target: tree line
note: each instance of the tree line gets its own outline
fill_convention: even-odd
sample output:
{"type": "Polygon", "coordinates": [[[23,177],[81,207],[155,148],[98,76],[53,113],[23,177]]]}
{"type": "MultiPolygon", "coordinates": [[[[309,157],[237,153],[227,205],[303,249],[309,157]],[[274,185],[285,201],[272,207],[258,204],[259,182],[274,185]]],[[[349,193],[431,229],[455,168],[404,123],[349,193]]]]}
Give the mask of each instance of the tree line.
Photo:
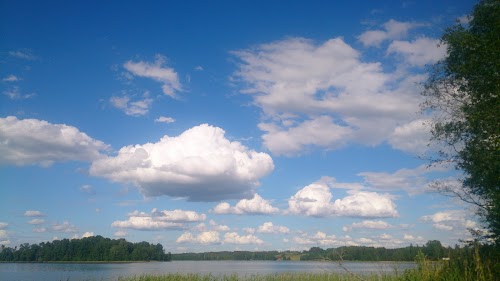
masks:
{"type": "MultiPolygon", "coordinates": [[[[347,246],[333,248],[323,249],[319,247],[313,247],[308,250],[301,251],[229,251],[213,252],[172,254],[172,260],[295,260],[310,261],[314,260],[333,261],[347,260],[352,261],[414,261],[418,253],[422,253],[428,260],[455,259],[459,257],[468,256],[472,255],[475,249],[473,245],[449,247],[442,246],[441,242],[436,240],[432,240],[421,246],[417,245],[412,245],[401,248],[390,249],[383,247],[347,246]]],[[[487,255],[492,252],[495,246],[491,245],[482,245],[479,250],[487,255]]]]}
{"type": "Polygon", "coordinates": [[[69,239],[55,240],[51,242],[44,242],[37,244],[33,244],[25,243],[13,248],[2,245],[0,251],[0,261],[7,262],[40,262],[63,261],[161,261],[171,261],[171,253],[165,253],[162,244],[151,244],[147,242],[132,243],[128,242],[124,239],[111,239],[100,236],[94,236],[80,239],[69,239]]]}

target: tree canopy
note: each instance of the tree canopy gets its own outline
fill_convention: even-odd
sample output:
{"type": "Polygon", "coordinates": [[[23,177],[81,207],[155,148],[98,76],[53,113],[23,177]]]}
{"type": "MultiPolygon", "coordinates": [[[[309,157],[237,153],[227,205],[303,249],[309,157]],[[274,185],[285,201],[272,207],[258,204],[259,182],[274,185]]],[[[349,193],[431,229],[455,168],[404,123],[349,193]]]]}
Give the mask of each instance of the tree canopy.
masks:
{"type": "Polygon", "coordinates": [[[463,171],[460,187],[438,185],[441,191],[455,195],[467,202],[474,204],[487,230],[486,237],[500,244],[500,129],[498,117],[500,106],[500,0],[481,0],[468,18],[468,23],[459,22],[445,31],[440,43],[447,48],[447,56],[433,67],[423,93],[426,99],[423,105],[423,111],[433,114],[432,141],[442,145],[438,157],[433,161],[453,163],[457,169],[463,171]]]}
{"type": "Polygon", "coordinates": [[[1,246],[0,255],[0,261],[14,262],[27,261],[41,262],[56,261],[148,261],[152,260],[161,261],[169,261],[171,257],[170,253],[166,254],[161,244],[151,244],[147,242],[132,243],[128,242],[124,239],[111,239],[100,236],[95,236],[79,239],[71,239],[55,240],[51,242],[44,242],[31,245],[27,243],[22,244],[18,247],[13,248],[1,246]]]}

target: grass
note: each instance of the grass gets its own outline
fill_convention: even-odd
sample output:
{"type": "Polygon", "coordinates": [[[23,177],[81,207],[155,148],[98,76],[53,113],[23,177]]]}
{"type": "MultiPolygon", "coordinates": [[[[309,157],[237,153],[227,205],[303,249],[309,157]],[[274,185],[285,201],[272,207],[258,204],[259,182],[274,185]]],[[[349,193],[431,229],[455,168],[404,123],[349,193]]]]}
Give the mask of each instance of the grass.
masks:
{"type": "Polygon", "coordinates": [[[400,280],[397,276],[385,275],[387,276],[371,275],[364,275],[361,277],[352,276],[344,274],[322,273],[280,273],[282,274],[255,275],[239,276],[235,274],[231,275],[226,275],[220,276],[208,274],[178,274],[156,275],[146,275],[135,277],[119,278],[118,281],[235,281],[239,280],[250,281],[316,281],[352,281],[356,280],[377,281],[395,281],[400,280]]]}

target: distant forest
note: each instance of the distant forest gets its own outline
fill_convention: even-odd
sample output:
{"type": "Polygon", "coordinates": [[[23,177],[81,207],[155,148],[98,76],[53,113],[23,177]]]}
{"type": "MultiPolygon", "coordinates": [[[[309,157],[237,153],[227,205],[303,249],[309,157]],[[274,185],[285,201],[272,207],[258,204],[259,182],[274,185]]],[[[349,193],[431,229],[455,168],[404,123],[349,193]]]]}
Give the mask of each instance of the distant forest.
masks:
{"type": "MultiPolygon", "coordinates": [[[[382,247],[348,246],[324,249],[317,247],[313,247],[308,250],[300,251],[231,251],[173,254],[165,252],[161,244],[151,244],[147,242],[132,243],[122,239],[111,239],[100,236],[87,237],[89,238],[55,240],[51,242],[43,242],[39,244],[22,244],[18,247],[13,248],[2,245],[0,249],[0,262],[47,262],[70,261],[74,262],[99,261],[160,261],[183,260],[260,260],[331,261],[414,261],[417,253],[421,252],[430,260],[439,260],[445,258],[455,259],[457,257],[471,256],[475,247],[445,247],[437,240],[428,241],[424,246],[412,245],[403,248],[389,249],[382,247]]],[[[490,251],[492,246],[482,245],[481,251],[490,251]]]]}
{"type": "Polygon", "coordinates": [[[171,253],[165,253],[162,245],[158,244],[154,245],[147,242],[132,243],[128,242],[124,239],[111,239],[100,236],[94,236],[80,239],[71,239],[55,240],[51,242],[44,242],[37,244],[31,244],[26,243],[14,248],[6,247],[3,244],[0,249],[0,261],[7,262],[29,262],[82,261],[171,261],[171,253]]]}
{"type": "MultiPolygon", "coordinates": [[[[308,250],[302,251],[286,251],[282,252],[276,251],[235,251],[213,252],[172,254],[172,260],[290,260],[313,261],[323,260],[324,261],[338,261],[342,260],[355,261],[415,261],[418,252],[422,252],[428,260],[439,260],[445,258],[451,258],[467,256],[473,254],[473,247],[466,246],[464,247],[455,246],[454,248],[450,247],[443,247],[439,240],[428,241],[424,246],[412,245],[403,248],[389,249],[382,247],[346,246],[335,248],[324,249],[317,247],[313,247],[308,250]]],[[[486,245],[481,248],[484,251],[489,251],[491,247],[486,245]]]]}

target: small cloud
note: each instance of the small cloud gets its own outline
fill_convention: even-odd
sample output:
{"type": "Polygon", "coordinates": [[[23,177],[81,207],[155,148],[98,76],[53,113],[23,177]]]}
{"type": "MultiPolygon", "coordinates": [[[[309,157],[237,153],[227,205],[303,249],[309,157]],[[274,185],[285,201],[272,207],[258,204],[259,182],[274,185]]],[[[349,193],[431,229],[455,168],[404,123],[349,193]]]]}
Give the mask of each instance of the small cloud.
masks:
{"type": "Polygon", "coordinates": [[[202,71],[205,69],[201,66],[196,66],[194,69],[197,71],[202,71]]]}
{"type": "Polygon", "coordinates": [[[81,238],[85,238],[94,236],[94,233],[92,232],[84,232],[86,233],[82,234],[81,238]]]}
{"type": "Polygon", "coordinates": [[[19,87],[12,87],[12,88],[3,92],[4,95],[13,100],[28,99],[36,96],[36,94],[34,93],[28,94],[24,94],[20,92],[19,87]]]}
{"type": "Polygon", "coordinates": [[[13,51],[9,51],[9,53],[8,54],[13,57],[22,59],[27,60],[36,60],[37,58],[30,49],[20,49],[22,50],[13,51]]]}
{"type": "Polygon", "coordinates": [[[114,234],[115,237],[124,237],[128,234],[127,232],[123,230],[118,230],[120,231],[116,231],[114,234]]]}
{"type": "Polygon", "coordinates": [[[149,97],[149,92],[145,92],[142,99],[137,100],[133,100],[128,96],[122,96],[120,97],[114,96],[110,98],[110,102],[112,106],[123,111],[127,115],[136,117],[144,115],[148,113],[151,105],[152,105],[153,99],[149,97]]]}
{"type": "Polygon", "coordinates": [[[264,243],[262,240],[255,236],[251,234],[245,235],[240,236],[238,233],[234,232],[229,232],[231,233],[226,233],[224,236],[224,241],[222,242],[229,244],[241,244],[239,245],[246,244],[255,244],[260,245],[264,243]]]}
{"type": "Polygon", "coordinates": [[[52,228],[54,231],[68,233],[74,233],[78,232],[78,230],[75,226],[71,224],[67,221],[65,221],[61,224],[57,224],[57,223],[52,226],[52,228]]]}
{"type": "Polygon", "coordinates": [[[90,195],[95,195],[96,193],[96,192],[91,185],[83,185],[80,187],[80,191],[81,191],[90,195]]]}
{"type": "Polygon", "coordinates": [[[171,123],[175,122],[175,119],[171,117],[159,116],[161,117],[159,117],[153,121],[156,121],[154,122],[165,123],[171,123]]]}
{"type": "Polygon", "coordinates": [[[152,63],[141,61],[137,62],[129,61],[122,66],[133,75],[140,77],[149,78],[158,82],[162,83],[162,90],[164,94],[173,98],[177,98],[175,92],[182,90],[179,80],[177,72],[172,68],[164,66],[163,65],[165,62],[165,57],[161,55],[157,55],[155,61],[152,63]]]}
{"type": "Polygon", "coordinates": [[[33,219],[29,221],[28,224],[37,225],[42,224],[46,221],[43,219],[33,219]]]}
{"type": "Polygon", "coordinates": [[[96,193],[96,192],[92,186],[88,184],[83,184],[85,185],[80,186],[80,191],[85,193],[89,195],[95,195],[96,193]]]}
{"type": "Polygon", "coordinates": [[[245,214],[256,215],[266,215],[273,214],[279,212],[279,209],[272,206],[269,201],[264,199],[256,193],[252,199],[243,199],[238,202],[234,207],[231,207],[229,203],[223,202],[217,205],[214,209],[214,214],[234,214],[241,215],[245,214]]]}
{"type": "Polygon", "coordinates": [[[14,75],[10,75],[2,79],[2,82],[14,82],[22,80],[22,79],[14,75]]]}
{"type": "Polygon", "coordinates": [[[272,222],[265,222],[265,223],[258,227],[257,232],[260,233],[280,234],[282,234],[289,233],[290,231],[288,227],[275,225],[274,226],[272,222]]]}
{"type": "Polygon", "coordinates": [[[38,227],[40,228],[33,228],[33,232],[40,233],[42,233],[47,232],[47,228],[43,227],[38,227]]]}
{"type": "Polygon", "coordinates": [[[29,217],[42,217],[46,215],[41,212],[36,210],[27,210],[26,212],[25,210],[24,216],[29,217]]]}

